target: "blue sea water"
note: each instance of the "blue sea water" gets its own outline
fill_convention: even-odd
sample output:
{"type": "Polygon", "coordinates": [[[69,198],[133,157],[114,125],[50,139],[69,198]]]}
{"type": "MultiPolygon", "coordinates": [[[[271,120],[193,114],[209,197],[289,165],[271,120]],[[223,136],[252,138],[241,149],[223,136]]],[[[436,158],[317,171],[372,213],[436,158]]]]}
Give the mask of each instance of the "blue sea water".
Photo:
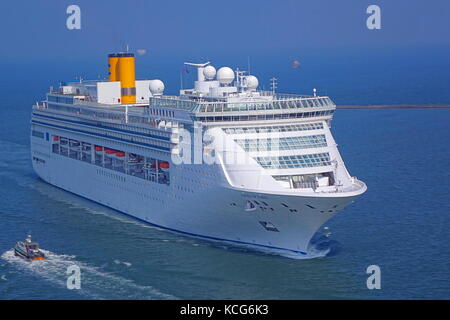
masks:
{"type": "MultiPolygon", "coordinates": [[[[450,109],[337,110],[332,125],[332,130],[350,173],[367,183],[369,189],[361,198],[326,224],[332,234],[319,247],[328,254],[323,257],[305,260],[296,260],[186,237],[144,224],[110,209],[83,199],[49,185],[37,178],[31,167],[29,148],[29,116],[31,103],[42,98],[47,88],[77,68],[72,66],[45,64],[30,71],[30,64],[2,65],[3,70],[14,71],[8,81],[1,79],[0,112],[0,146],[2,155],[0,159],[0,299],[315,299],[450,299],[450,176],[450,109]],[[50,257],[47,261],[28,263],[14,257],[11,248],[15,242],[23,238],[30,230],[50,257]],[[74,263],[81,267],[81,290],[67,290],[66,285],[66,268],[74,263]],[[381,290],[368,290],[366,269],[370,264],[381,267],[381,290]]],[[[405,64],[392,64],[384,72],[375,66],[365,69],[329,64],[315,73],[305,67],[304,75],[293,74],[293,70],[281,68],[281,78],[286,80],[282,91],[310,90],[317,82],[340,104],[413,103],[450,103],[448,64],[441,62],[408,72],[405,64]]],[[[179,74],[174,71],[166,82],[178,85],[179,74]]],[[[271,69],[278,69],[277,61],[267,62],[271,69]]]]}

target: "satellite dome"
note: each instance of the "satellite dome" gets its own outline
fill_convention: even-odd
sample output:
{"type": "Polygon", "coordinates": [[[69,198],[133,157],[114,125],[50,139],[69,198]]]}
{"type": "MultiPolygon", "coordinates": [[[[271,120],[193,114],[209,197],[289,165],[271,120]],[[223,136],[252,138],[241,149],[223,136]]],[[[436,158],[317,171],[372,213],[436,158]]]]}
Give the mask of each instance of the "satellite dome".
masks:
{"type": "Polygon", "coordinates": [[[203,69],[203,73],[204,75],[207,80],[213,80],[216,75],[216,70],[213,66],[209,65],[203,69]]]}
{"type": "Polygon", "coordinates": [[[250,75],[245,77],[245,84],[248,89],[252,90],[257,88],[259,84],[258,78],[252,75],[250,75]]]}
{"type": "Polygon", "coordinates": [[[153,95],[162,95],[163,92],[165,87],[163,82],[161,80],[157,79],[153,80],[151,80],[149,86],[150,91],[152,94],[153,95]]]}
{"type": "Polygon", "coordinates": [[[234,73],[232,69],[228,67],[221,67],[217,72],[217,79],[221,85],[222,84],[227,85],[231,83],[234,79],[234,73]]]}

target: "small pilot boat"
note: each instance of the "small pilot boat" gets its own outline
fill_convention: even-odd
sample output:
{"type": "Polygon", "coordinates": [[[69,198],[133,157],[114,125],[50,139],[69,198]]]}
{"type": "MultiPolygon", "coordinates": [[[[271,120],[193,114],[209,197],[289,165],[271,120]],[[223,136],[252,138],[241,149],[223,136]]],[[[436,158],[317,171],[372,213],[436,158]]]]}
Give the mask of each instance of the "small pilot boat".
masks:
{"type": "Polygon", "coordinates": [[[32,235],[28,235],[25,241],[18,241],[14,248],[14,252],[15,256],[18,256],[28,261],[45,260],[45,256],[43,252],[39,249],[39,246],[37,242],[33,242],[31,236],[32,235]]]}

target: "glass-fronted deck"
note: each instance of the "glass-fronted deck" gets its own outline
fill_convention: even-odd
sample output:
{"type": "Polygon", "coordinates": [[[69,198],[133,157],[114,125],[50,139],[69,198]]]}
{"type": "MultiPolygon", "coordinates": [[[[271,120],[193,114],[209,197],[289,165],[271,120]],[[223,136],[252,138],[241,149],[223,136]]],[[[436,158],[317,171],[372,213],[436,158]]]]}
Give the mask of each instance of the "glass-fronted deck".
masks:
{"type": "Polygon", "coordinates": [[[329,97],[304,96],[276,94],[268,98],[267,95],[245,99],[240,97],[239,101],[199,98],[196,100],[185,99],[174,96],[150,97],[150,106],[174,108],[186,110],[195,113],[209,113],[244,112],[270,110],[281,110],[304,109],[306,110],[314,108],[323,109],[335,109],[335,105],[329,97]]]}

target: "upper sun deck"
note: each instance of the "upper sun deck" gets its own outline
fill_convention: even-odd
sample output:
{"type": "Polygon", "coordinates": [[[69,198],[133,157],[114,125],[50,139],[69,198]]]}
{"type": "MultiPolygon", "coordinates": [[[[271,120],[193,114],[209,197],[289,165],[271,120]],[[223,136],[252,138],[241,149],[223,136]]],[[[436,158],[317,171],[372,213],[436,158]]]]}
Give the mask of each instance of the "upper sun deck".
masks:
{"type": "MultiPolygon", "coordinates": [[[[181,109],[189,112],[198,120],[204,122],[225,122],[286,119],[301,118],[324,117],[330,119],[336,107],[329,97],[323,96],[306,96],[282,94],[276,94],[265,97],[270,99],[260,99],[260,96],[254,97],[251,96],[235,98],[226,100],[215,99],[195,98],[183,96],[163,96],[150,98],[150,107],[155,108],[168,108],[181,109]]],[[[266,92],[257,92],[265,94],[266,92]]]]}
{"type": "Polygon", "coordinates": [[[330,98],[326,96],[312,96],[274,93],[269,91],[257,91],[249,95],[235,96],[224,98],[218,98],[183,96],[156,96],[150,98],[150,106],[159,107],[165,107],[181,109],[197,114],[200,113],[225,113],[261,111],[294,110],[298,109],[311,110],[311,109],[324,110],[335,109],[336,105],[332,102],[330,98]]]}

